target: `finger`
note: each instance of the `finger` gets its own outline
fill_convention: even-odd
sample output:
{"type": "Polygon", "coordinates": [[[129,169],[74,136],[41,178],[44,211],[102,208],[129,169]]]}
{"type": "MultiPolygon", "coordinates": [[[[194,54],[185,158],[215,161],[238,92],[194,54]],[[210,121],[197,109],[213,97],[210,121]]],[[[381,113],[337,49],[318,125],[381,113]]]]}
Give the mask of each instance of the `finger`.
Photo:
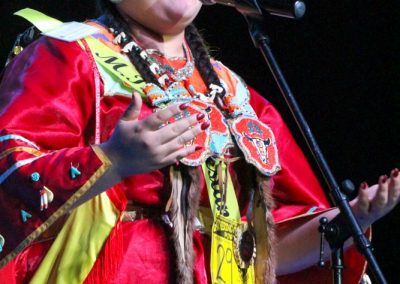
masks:
{"type": "Polygon", "coordinates": [[[388,197],[388,177],[385,175],[381,175],[383,176],[380,176],[378,184],[378,190],[375,197],[372,202],[374,207],[373,210],[377,212],[377,211],[382,209],[387,205],[388,197]]]}
{"type": "Polygon", "coordinates": [[[165,163],[165,165],[169,165],[175,163],[188,156],[198,151],[203,149],[204,148],[198,145],[189,145],[191,146],[183,147],[182,147],[176,151],[167,156],[163,159],[163,163],[165,163]]]}
{"type": "Polygon", "coordinates": [[[361,212],[366,215],[369,211],[370,203],[368,193],[368,184],[365,182],[364,182],[359,186],[358,200],[357,204],[361,212]]]}
{"type": "Polygon", "coordinates": [[[185,147],[189,146],[188,143],[191,144],[190,142],[194,140],[197,136],[205,130],[204,126],[205,124],[208,128],[207,123],[203,123],[202,125],[198,125],[189,129],[180,135],[176,137],[164,145],[167,147],[173,148],[175,148],[175,151],[181,148],[181,147],[185,147]]]}
{"type": "Polygon", "coordinates": [[[167,107],[164,109],[158,111],[147,117],[143,122],[145,127],[146,127],[152,130],[157,130],[171,118],[176,115],[177,115],[187,108],[189,105],[186,103],[182,104],[177,104],[171,105],[167,107]]]}
{"type": "Polygon", "coordinates": [[[391,204],[395,204],[399,201],[400,195],[400,180],[399,169],[396,168],[391,171],[391,176],[389,186],[389,202],[393,203],[391,204]]]}
{"type": "Polygon", "coordinates": [[[156,151],[157,151],[156,155],[157,155],[163,159],[166,157],[171,157],[171,155],[174,156],[174,154],[178,151],[182,150],[182,148],[189,148],[194,145],[189,145],[187,144],[191,141],[204,130],[202,126],[201,125],[197,125],[197,126],[189,129],[174,139],[164,144],[159,146],[156,151]]]}
{"type": "Polygon", "coordinates": [[[121,120],[128,121],[136,120],[139,116],[142,105],[142,100],[140,96],[137,92],[133,92],[132,100],[128,107],[123,114],[121,118],[121,120]]]}
{"type": "Polygon", "coordinates": [[[169,124],[166,126],[158,130],[162,139],[163,144],[173,140],[177,143],[182,146],[192,139],[204,130],[208,128],[211,124],[207,121],[203,123],[201,119],[200,120],[198,115],[193,115],[188,118],[182,119],[173,123],[169,124]],[[191,133],[193,137],[189,137],[191,133]]]}

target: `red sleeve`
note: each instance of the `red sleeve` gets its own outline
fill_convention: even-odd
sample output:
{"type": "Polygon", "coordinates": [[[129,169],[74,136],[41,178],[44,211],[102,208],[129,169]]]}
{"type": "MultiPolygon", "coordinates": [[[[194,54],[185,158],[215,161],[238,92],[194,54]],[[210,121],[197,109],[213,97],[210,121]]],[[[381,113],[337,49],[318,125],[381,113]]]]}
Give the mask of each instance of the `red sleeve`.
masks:
{"type": "Polygon", "coordinates": [[[31,242],[74,205],[76,201],[109,167],[109,161],[89,145],[94,142],[94,110],[95,102],[94,63],[86,52],[76,43],[69,43],[42,37],[14,59],[5,72],[0,88],[0,234],[4,243],[0,242],[0,268],[31,242]],[[46,198],[48,202],[48,207],[44,206],[46,198]]]}
{"type": "Polygon", "coordinates": [[[329,207],[329,203],[326,198],[324,192],[319,183],[303,153],[295,141],[291,133],[274,106],[259,95],[254,90],[250,89],[251,97],[251,104],[260,119],[269,126],[271,127],[276,138],[280,163],[282,169],[273,177],[274,185],[273,194],[276,204],[276,208],[273,213],[276,222],[281,222],[299,215],[323,210],[329,207]]]}
{"type": "MultiPolygon", "coordinates": [[[[273,214],[275,221],[281,225],[289,225],[300,218],[308,218],[313,215],[328,209],[330,206],[322,188],[317,179],[303,153],[295,141],[287,126],[274,106],[257,93],[253,89],[249,88],[251,96],[250,103],[260,119],[269,126],[270,126],[274,133],[278,149],[279,158],[282,170],[273,177],[274,184],[273,195],[276,205],[273,214]]],[[[289,284],[293,283],[300,284],[328,283],[332,282],[331,270],[328,264],[325,268],[321,269],[315,266],[293,274],[279,277],[279,284],[289,284]]],[[[365,262],[362,256],[352,247],[345,254],[345,258],[344,283],[354,284],[358,284],[365,269],[365,262]]]]}

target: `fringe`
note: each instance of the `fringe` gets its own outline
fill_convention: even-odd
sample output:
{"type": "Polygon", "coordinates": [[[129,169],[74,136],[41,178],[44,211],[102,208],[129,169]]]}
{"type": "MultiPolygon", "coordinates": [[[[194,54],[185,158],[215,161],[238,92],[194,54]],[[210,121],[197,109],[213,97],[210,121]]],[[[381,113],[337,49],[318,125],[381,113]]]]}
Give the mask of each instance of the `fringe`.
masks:
{"type": "Polygon", "coordinates": [[[121,261],[123,256],[123,234],[120,221],[118,221],[116,225],[112,231],[100,253],[94,265],[86,279],[85,278],[84,284],[88,284],[109,283],[114,279],[115,274],[118,270],[121,261]]]}

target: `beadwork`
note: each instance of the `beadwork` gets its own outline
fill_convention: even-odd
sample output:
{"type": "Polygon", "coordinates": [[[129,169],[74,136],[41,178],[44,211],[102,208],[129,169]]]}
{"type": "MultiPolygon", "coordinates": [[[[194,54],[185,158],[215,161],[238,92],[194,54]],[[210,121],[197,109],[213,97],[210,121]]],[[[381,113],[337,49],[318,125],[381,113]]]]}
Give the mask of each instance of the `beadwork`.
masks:
{"type": "MultiPolygon", "coordinates": [[[[133,51],[139,55],[148,64],[151,71],[158,79],[159,77],[159,83],[164,86],[166,82],[164,74],[173,79],[170,81],[181,81],[185,80],[193,74],[194,66],[195,66],[190,48],[187,47],[186,42],[183,46],[186,62],[185,66],[177,70],[168,64],[163,64],[158,61],[155,57],[150,56],[148,52],[140,47],[133,39],[129,40],[128,36],[123,32],[117,34],[113,42],[116,44],[123,45],[123,46],[121,51],[126,54],[133,51]]],[[[118,33],[113,29],[110,30],[115,34],[118,33]]],[[[151,54],[155,54],[154,50],[151,50],[151,54]]]]}
{"type": "Polygon", "coordinates": [[[81,176],[81,172],[77,169],[79,168],[75,167],[71,164],[70,169],[70,176],[72,179],[76,179],[80,174],[81,176]]]}
{"type": "Polygon", "coordinates": [[[23,223],[27,222],[28,219],[32,218],[32,215],[26,211],[25,210],[21,210],[20,212],[21,218],[23,223]]]}
{"type": "Polygon", "coordinates": [[[42,190],[40,190],[40,210],[43,211],[43,210],[48,208],[48,204],[52,202],[54,198],[54,194],[53,193],[50,189],[45,186],[44,185],[42,190]]]}
{"type": "MultiPolygon", "coordinates": [[[[110,27],[110,31],[116,36],[113,41],[114,43],[122,46],[121,52],[127,54],[133,51],[146,62],[150,70],[156,78],[161,87],[167,88],[175,82],[185,81],[192,76],[195,66],[193,57],[190,49],[185,41],[183,46],[186,62],[185,66],[177,70],[168,64],[162,64],[154,57],[148,54],[155,54],[159,56],[166,56],[159,51],[153,49],[145,50],[138,45],[132,38],[127,36],[124,32],[120,32],[110,27]]],[[[213,99],[217,96],[221,97],[223,105],[222,108],[225,113],[232,117],[236,117],[241,114],[239,106],[232,102],[232,94],[225,93],[223,86],[213,84],[208,85],[208,94],[204,95],[213,99]]],[[[160,98],[164,95],[158,89],[156,93],[153,92],[148,95],[154,98],[157,97],[156,102],[152,100],[153,106],[158,106],[162,104],[161,101],[164,103],[165,98],[160,98]]],[[[146,88],[153,91],[155,90],[154,86],[146,88]]],[[[188,92],[194,94],[193,89],[188,92]]]]}
{"type": "Polygon", "coordinates": [[[0,236],[0,254],[3,250],[3,248],[5,244],[5,240],[3,236],[1,234],[0,236]]]}
{"type": "Polygon", "coordinates": [[[35,182],[39,181],[40,177],[40,174],[37,172],[35,172],[31,174],[31,179],[34,183],[35,182]]]}

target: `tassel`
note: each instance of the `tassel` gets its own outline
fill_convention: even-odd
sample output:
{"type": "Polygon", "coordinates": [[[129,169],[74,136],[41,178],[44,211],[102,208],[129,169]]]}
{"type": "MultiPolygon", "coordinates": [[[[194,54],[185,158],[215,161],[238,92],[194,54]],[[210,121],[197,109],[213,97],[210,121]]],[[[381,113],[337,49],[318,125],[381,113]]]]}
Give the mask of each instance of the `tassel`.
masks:
{"type": "Polygon", "coordinates": [[[52,191],[45,186],[44,185],[42,190],[40,190],[40,211],[44,211],[42,210],[48,209],[48,204],[52,202],[54,198],[54,195],[52,191]]]}

